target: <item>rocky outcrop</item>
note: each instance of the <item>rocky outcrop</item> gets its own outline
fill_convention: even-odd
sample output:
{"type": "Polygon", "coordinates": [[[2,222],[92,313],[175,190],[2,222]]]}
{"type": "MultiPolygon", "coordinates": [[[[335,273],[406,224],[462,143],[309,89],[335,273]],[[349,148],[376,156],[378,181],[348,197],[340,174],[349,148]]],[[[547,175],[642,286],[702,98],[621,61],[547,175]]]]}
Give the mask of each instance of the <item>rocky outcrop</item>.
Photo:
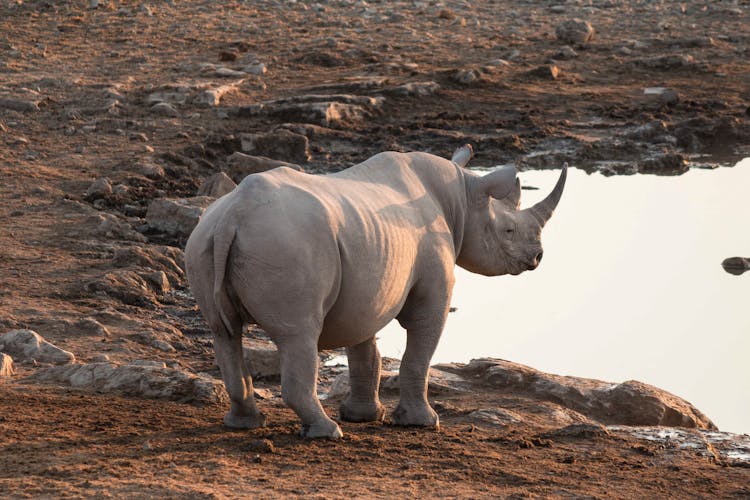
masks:
{"type": "Polygon", "coordinates": [[[611,425],[658,425],[705,429],[716,429],[714,423],[688,402],[664,390],[636,381],[629,381],[618,384],[589,379],[548,374],[523,365],[502,360],[485,358],[473,360],[468,364],[452,364],[436,365],[434,368],[454,373],[476,384],[488,386],[493,389],[551,402],[573,410],[604,424],[611,425]]]}
{"type": "Polygon", "coordinates": [[[156,362],[122,365],[105,362],[100,363],[78,364],[40,369],[25,380],[36,382],[62,384],[89,392],[112,393],[145,398],[173,400],[183,402],[209,403],[226,401],[227,397],[221,382],[205,375],[195,374],[176,368],[170,368],[161,362],[156,362]]]}
{"type": "Polygon", "coordinates": [[[37,333],[31,330],[21,329],[19,330],[13,330],[0,337],[0,351],[9,355],[15,360],[19,362],[32,362],[56,364],[67,364],[75,361],[75,356],[70,352],[64,350],[46,341],[37,333]]]}

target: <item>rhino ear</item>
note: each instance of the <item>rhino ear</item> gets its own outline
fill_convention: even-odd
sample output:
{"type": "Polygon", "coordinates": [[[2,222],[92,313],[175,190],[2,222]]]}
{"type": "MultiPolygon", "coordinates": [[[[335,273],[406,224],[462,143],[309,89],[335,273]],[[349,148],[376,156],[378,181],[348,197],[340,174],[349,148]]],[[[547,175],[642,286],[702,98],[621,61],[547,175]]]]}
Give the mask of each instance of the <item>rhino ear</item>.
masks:
{"type": "Polygon", "coordinates": [[[516,177],[515,186],[511,191],[502,201],[510,208],[514,210],[518,210],[520,206],[521,196],[521,186],[520,179],[516,177]]]}
{"type": "Polygon", "coordinates": [[[510,165],[499,168],[481,178],[480,188],[482,193],[488,196],[499,200],[504,198],[510,194],[515,186],[518,185],[519,192],[518,196],[520,200],[520,184],[516,183],[516,170],[514,166],[510,165]]]}

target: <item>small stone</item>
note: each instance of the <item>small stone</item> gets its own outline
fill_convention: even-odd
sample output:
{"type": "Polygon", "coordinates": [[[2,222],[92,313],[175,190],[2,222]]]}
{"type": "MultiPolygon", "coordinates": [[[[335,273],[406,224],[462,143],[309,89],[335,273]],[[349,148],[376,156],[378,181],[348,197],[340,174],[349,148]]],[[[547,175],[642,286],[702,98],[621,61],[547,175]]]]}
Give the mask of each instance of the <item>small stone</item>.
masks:
{"type": "Polygon", "coordinates": [[[110,356],[105,353],[98,353],[92,357],[92,362],[98,363],[109,362],[110,360],[110,356]]]}
{"type": "Polygon", "coordinates": [[[735,275],[740,275],[749,270],[750,270],[750,258],[736,257],[726,258],[722,263],[722,268],[728,273],[735,275]]]}
{"type": "Polygon", "coordinates": [[[647,101],[646,102],[670,105],[677,103],[679,100],[679,95],[675,90],[664,87],[650,87],[644,89],[643,94],[647,101]]]}
{"type": "Polygon", "coordinates": [[[220,61],[229,62],[235,61],[237,60],[239,56],[238,52],[234,51],[221,51],[219,54],[219,59],[220,61]]]}
{"type": "Polygon", "coordinates": [[[79,320],[74,324],[76,331],[81,333],[81,334],[99,337],[110,337],[111,335],[107,328],[95,319],[89,317],[79,320]]]}
{"type": "Polygon", "coordinates": [[[164,168],[159,165],[149,161],[134,163],[132,170],[137,173],[142,175],[150,179],[155,180],[162,179],[165,174],[164,168]]]}
{"type": "Polygon", "coordinates": [[[555,65],[544,65],[536,68],[527,72],[528,76],[536,78],[545,79],[555,80],[559,77],[560,72],[559,68],[555,65]]]}
{"type": "Polygon", "coordinates": [[[245,446],[247,451],[255,452],[270,453],[274,453],[275,449],[273,442],[267,439],[255,439],[249,441],[245,446]]]}
{"type": "Polygon", "coordinates": [[[558,25],[555,30],[557,38],[562,41],[569,44],[583,44],[588,42],[593,38],[595,31],[591,24],[589,22],[579,19],[572,19],[564,22],[558,25]]]}
{"type": "Polygon", "coordinates": [[[151,107],[151,112],[159,115],[166,116],[175,117],[179,116],[179,112],[174,105],[166,102],[158,102],[151,107]]]}
{"type": "Polygon", "coordinates": [[[485,64],[491,66],[502,67],[506,67],[510,66],[510,64],[507,60],[503,59],[495,59],[493,60],[489,61],[485,64]]]}
{"type": "Polygon", "coordinates": [[[553,57],[556,59],[564,60],[571,59],[578,57],[578,53],[570,46],[563,46],[553,57]]]}
{"type": "Polygon", "coordinates": [[[255,62],[243,68],[243,71],[246,73],[258,76],[262,75],[267,73],[267,68],[265,64],[259,62],[255,62]]]}
{"type": "Polygon", "coordinates": [[[479,72],[473,68],[468,70],[460,70],[454,74],[453,79],[457,82],[463,85],[469,85],[479,80],[479,72]]]}
{"type": "Polygon", "coordinates": [[[90,200],[105,199],[111,196],[113,192],[112,186],[108,178],[103,177],[94,181],[89,187],[86,192],[85,197],[90,200]]]}
{"type": "Polygon", "coordinates": [[[440,19],[453,20],[457,17],[456,14],[452,10],[448,9],[443,9],[439,11],[438,16],[440,19]]]}
{"type": "Polygon", "coordinates": [[[660,56],[649,58],[644,58],[636,60],[635,63],[647,68],[665,70],[687,68],[691,68],[696,66],[695,60],[692,55],[674,54],[660,56]]]}
{"type": "Polygon", "coordinates": [[[638,166],[639,172],[644,173],[660,175],[681,175],[689,170],[688,163],[682,155],[673,153],[659,156],[641,161],[638,166]]]}
{"type": "Polygon", "coordinates": [[[130,133],[128,137],[130,141],[148,142],[149,140],[148,136],[144,133],[140,133],[132,132],[134,133],[130,133]]]}
{"type": "Polygon", "coordinates": [[[234,70],[226,67],[218,67],[215,71],[215,75],[220,77],[229,78],[233,78],[242,77],[246,76],[246,72],[234,70]]]}

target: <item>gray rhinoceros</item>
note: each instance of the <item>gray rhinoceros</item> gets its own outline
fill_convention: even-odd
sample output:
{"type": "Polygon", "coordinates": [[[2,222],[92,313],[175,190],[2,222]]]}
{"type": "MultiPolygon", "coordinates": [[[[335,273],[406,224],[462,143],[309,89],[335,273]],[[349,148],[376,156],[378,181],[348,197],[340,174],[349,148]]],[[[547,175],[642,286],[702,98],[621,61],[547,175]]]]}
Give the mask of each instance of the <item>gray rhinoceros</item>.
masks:
{"type": "Polygon", "coordinates": [[[463,168],[472,154],[468,145],[456,151],[451,161],[426,153],[382,152],[349,169],[326,176],[311,175],[284,167],[246,177],[237,188],[210,205],[188,240],[185,254],[188,280],[197,302],[214,335],[216,358],[232,404],[223,421],[231,428],[253,428],[266,424],[254,401],[252,379],[243,360],[241,341],[243,323],[257,323],[270,335],[280,352],[282,398],[302,420],[302,436],[341,438],[341,428],[325,414],[316,394],[319,349],[347,348],[351,392],[339,408],[342,421],[379,421],[385,414],[378,397],[381,362],[374,335],[395,317],[407,331],[407,342],[400,369],[400,400],[391,418],[395,424],[437,427],[440,420],[427,401],[427,373],[449,309],[456,264],[470,271],[487,275],[517,274],[537,267],[542,257],[540,233],[560,199],[566,178],[566,165],[552,193],[533,207],[519,211],[520,185],[513,167],[501,168],[482,176],[463,168]]]}

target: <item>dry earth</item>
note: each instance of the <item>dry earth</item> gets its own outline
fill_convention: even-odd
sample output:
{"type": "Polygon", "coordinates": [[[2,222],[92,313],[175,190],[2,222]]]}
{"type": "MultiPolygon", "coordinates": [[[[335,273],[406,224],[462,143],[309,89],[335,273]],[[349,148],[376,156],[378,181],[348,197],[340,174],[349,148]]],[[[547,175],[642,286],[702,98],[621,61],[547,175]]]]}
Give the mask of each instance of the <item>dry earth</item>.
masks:
{"type": "MultiPolygon", "coordinates": [[[[147,207],[158,197],[194,197],[202,181],[221,170],[237,179],[254,168],[230,155],[238,151],[294,163],[313,173],[343,168],[382,150],[425,150],[446,156],[465,141],[475,145],[477,167],[515,161],[519,168],[557,168],[561,162],[607,174],[675,174],[750,153],[750,6],[748,2],[590,1],[285,1],[1,1],[0,5],[0,334],[15,328],[32,328],[85,363],[109,357],[115,363],[157,359],[190,372],[215,375],[209,334],[187,290],[179,261],[185,236],[146,224],[147,207]],[[589,21],[596,32],[589,41],[566,43],[556,37],[556,26],[575,17],[589,21]],[[104,176],[112,187],[92,190],[88,186],[104,176]]],[[[194,405],[84,392],[22,380],[38,368],[31,363],[0,383],[0,496],[324,496],[564,496],[621,497],[750,496],[750,470],[684,448],[651,445],[626,434],[556,435],[541,421],[512,425],[476,426],[457,411],[444,410],[441,432],[345,423],[341,442],[305,442],[297,437],[296,419],[275,397],[260,403],[272,417],[268,429],[234,432],[220,426],[223,404],[194,405]]],[[[510,405],[505,395],[438,396],[443,409],[510,405]]]]}

